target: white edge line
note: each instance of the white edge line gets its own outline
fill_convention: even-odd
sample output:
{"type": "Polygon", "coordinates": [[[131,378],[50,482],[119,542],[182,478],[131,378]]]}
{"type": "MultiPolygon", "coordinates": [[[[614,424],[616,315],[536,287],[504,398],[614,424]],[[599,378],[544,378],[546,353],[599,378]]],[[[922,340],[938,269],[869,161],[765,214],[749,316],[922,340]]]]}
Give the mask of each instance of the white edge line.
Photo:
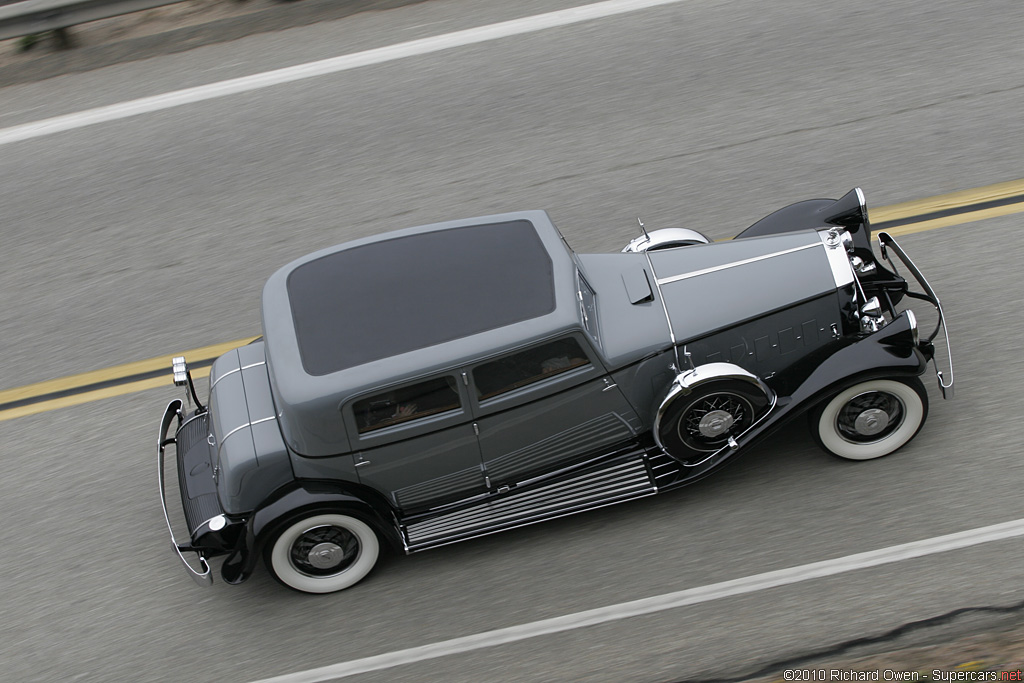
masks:
{"type": "Polygon", "coordinates": [[[0,129],[0,145],[31,139],[100,123],[112,121],[198,102],[366,66],[543,30],[679,2],[684,0],[608,0],[606,1],[405,42],[383,47],[247,76],[100,107],[0,129]]]}
{"type": "Polygon", "coordinates": [[[354,675],[519,641],[539,636],[586,627],[786,585],[981,544],[1024,536],[1024,518],[1012,521],[876,550],[755,575],[680,591],[486,632],[261,680],[253,683],[318,683],[354,675]]]}

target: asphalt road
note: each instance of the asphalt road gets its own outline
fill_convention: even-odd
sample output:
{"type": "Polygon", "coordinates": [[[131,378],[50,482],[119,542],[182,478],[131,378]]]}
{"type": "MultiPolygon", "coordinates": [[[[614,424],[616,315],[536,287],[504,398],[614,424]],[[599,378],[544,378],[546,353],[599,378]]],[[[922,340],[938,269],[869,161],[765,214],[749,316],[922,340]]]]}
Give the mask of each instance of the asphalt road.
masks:
{"type": "MultiPolygon", "coordinates": [[[[837,196],[859,184],[875,206],[1024,177],[1024,5],[1014,0],[915,3],[686,0],[666,6],[333,74],[1,146],[0,389],[259,333],[258,296],[266,276],[293,257],[350,238],[438,220],[526,208],[545,208],[580,251],[615,251],[633,236],[637,214],[651,227],[681,225],[726,238],[777,207],[812,196],[837,196]]],[[[1024,436],[1017,425],[1022,402],[1020,215],[912,235],[901,241],[941,293],[950,318],[957,362],[957,398],[943,403],[933,386],[930,423],[912,445],[894,457],[864,464],[830,460],[799,428],[691,489],[392,561],[352,590],[323,598],[292,594],[261,573],[242,587],[195,588],[170,553],[156,494],[154,444],[159,413],[177,389],[155,390],[0,423],[1,681],[248,681],[1024,517],[1024,436]]],[[[358,681],[507,680],[661,681],[742,674],[770,661],[968,605],[1019,602],[1024,543],[1004,541],[361,676],[358,681]]],[[[436,1],[0,90],[0,127],[572,5],[544,0],[521,3],[436,1]]]]}

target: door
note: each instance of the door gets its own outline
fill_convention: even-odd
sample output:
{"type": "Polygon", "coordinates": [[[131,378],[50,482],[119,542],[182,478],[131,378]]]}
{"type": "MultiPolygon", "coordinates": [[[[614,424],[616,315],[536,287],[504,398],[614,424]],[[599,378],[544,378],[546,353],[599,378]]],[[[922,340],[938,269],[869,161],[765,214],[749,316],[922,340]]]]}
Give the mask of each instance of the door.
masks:
{"type": "Polygon", "coordinates": [[[640,428],[640,420],[619,389],[607,375],[596,356],[583,339],[574,335],[542,343],[471,368],[471,374],[481,453],[487,485],[492,489],[508,486],[614,450],[631,442],[640,428]]]}
{"type": "Polygon", "coordinates": [[[355,467],[361,482],[383,494],[397,507],[406,511],[424,509],[486,492],[478,441],[466,404],[466,395],[454,376],[446,375],[384,391],[356,400],[346,408],[346,417],[355,435],[355,467]]]}

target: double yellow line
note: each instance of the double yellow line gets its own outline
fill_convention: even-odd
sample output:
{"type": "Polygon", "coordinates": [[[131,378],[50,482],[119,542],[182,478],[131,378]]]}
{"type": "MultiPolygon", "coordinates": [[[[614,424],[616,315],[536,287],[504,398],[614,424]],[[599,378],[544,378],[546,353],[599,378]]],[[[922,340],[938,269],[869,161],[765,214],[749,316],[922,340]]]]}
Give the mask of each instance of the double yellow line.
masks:
{"type": "Polygon", "coordinates": [[[171,379],[171,359],[175,356],[186,355],[194,378],[206,377],[214,360],[228,351],[251,342],[254,337],[244,339],[203,347],[186,352],[157,357],[33,384],[0,392],[0,421],[34,414],[159,387],[168,386],[171,379]]]}
{"type": "MultiPolygon", "coordinates": [[[[186,356],[195,378],[206,377],[214,360],[225,352],[251,342],[253,337],[242,339],[56,379],[7,390],[0,391],[0,421],[6,420],[169,385],[171,358],[178,355],[186,356]]],[[[895,236],[909,234],[1016,213],[1024,211],[1024,179],[1022,179],[869,210],[873,230],[883,229],[895,236]]]]}
{"type": "Polygon", "coordinates": [[[910,234],[1017,213],[1024,211],[1024,179],[1021,179],[887,206],[869,210],[873,231],[884,230],[895,236],[910,234]]]}

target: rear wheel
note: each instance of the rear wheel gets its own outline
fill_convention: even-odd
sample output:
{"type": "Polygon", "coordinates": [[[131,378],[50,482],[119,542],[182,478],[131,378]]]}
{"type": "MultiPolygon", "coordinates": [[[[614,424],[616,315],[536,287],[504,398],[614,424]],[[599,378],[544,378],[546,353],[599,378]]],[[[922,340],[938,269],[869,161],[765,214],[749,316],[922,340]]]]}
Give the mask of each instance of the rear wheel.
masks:
{"type": "Polygon", "coordinates": [[[927,390],[917,377],[896,380],[880,379],[862,382],[839,393],[811,413],[811,430],[816,440],[823,449],[837,457],[853,460],[867,460],[882,457],[895,451],[910,441],[922,427],[928,412],[927,390]]]}
{"type": "Polygon", "coordinates": [[[288,526],[276,536],[267,548],[265,559],[268,569],[279,582],[298,591],[313,593],[330,593],[350,587],[366,576],[376,563],[379,553],[379,541],[373,529],[360,519],[344,514],[327,513],[310,515],[288,526]]]}

